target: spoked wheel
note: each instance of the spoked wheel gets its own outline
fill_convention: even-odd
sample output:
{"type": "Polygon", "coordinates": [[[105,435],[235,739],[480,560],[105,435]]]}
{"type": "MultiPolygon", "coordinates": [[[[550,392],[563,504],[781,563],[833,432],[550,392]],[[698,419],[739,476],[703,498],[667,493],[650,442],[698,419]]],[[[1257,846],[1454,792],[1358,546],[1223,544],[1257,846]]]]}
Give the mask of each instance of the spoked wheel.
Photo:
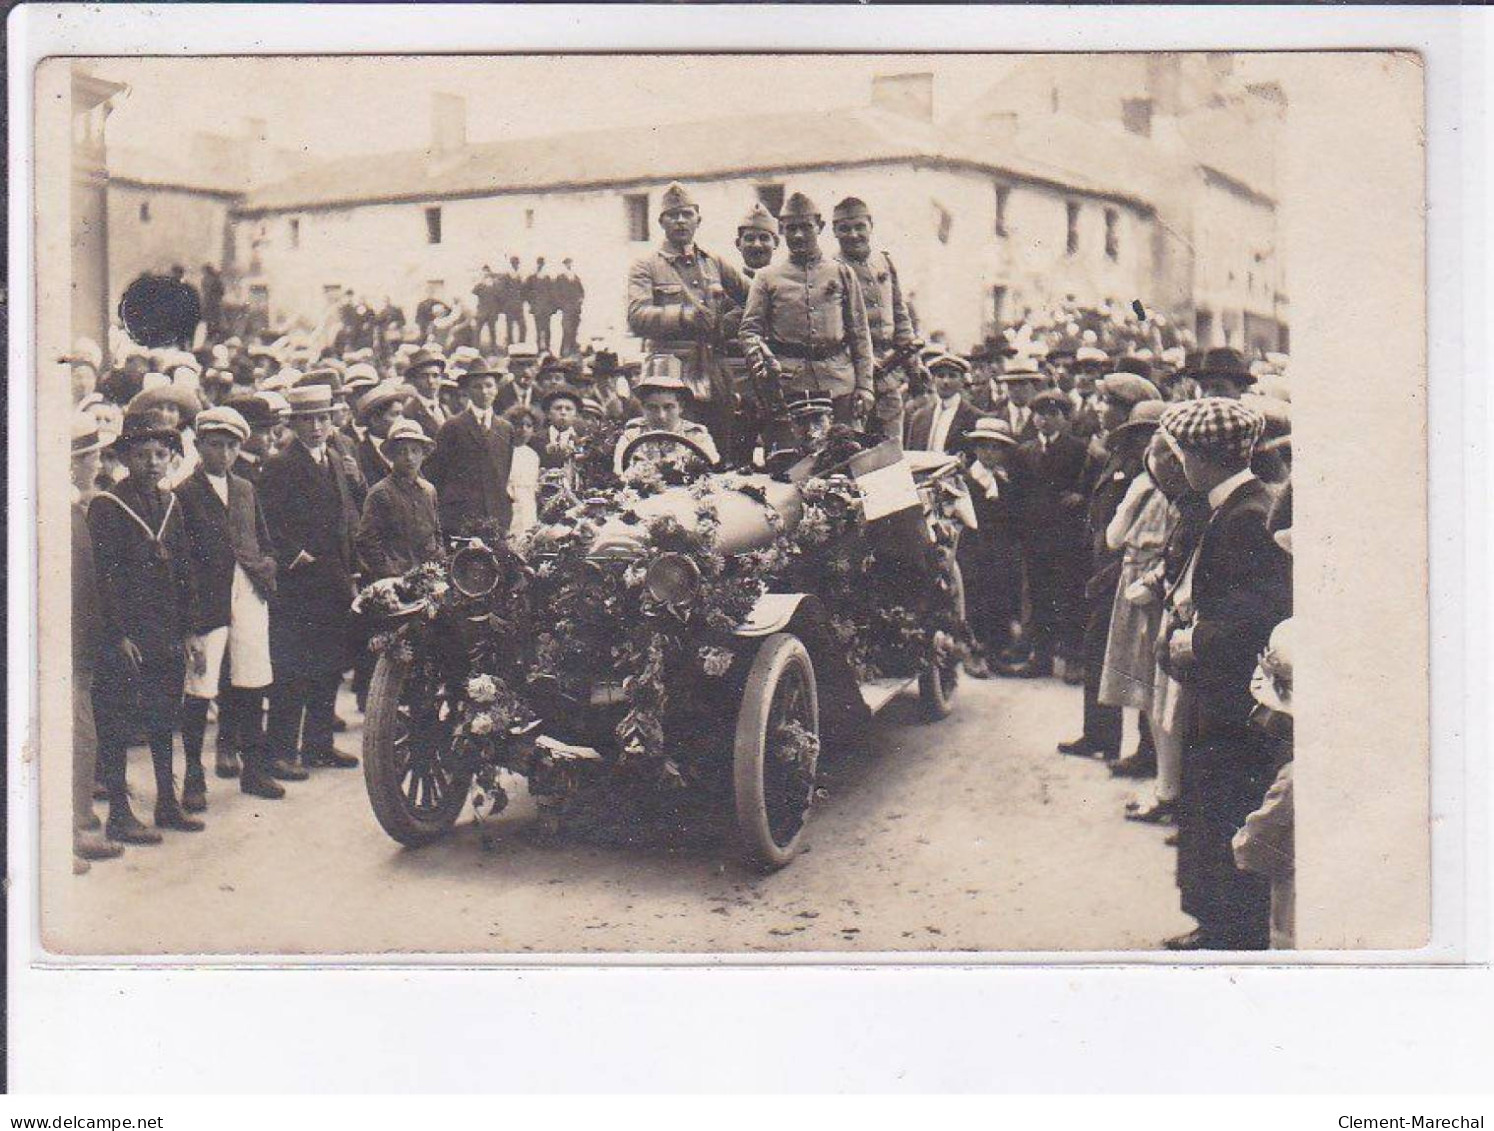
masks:
{"type": "Polygon", "coordinates": [[[749,863],[764,870],[775,870],[787,864],[797,852],[813,799],[819,748],[819,715],[816,678],[809,654],[796,636],[784,632],[768,637],[759,648],[748,675],[737,719],[733,758],[735,807],[742,850],[749,863]]]}
{"type": "Polygon", "coordinates": [[[379,660],[371,680],[365,724],[363,761],[367,791],[377,820],[391,837],[408,846],[424,845],[446,834],[457,820],[466,801],[472,777],[472,766],[463,764],[455,745],[454,722],[440,705],[435,688],[413,674],[413,666],[385,653],[379,660]]]}
{"type": "MultiPolygon", "coordinates": [[[[925,716],[931,721],[941,720],[952,712],[960,675],[960,661],[950,638],[941,631],[934,634],[929,665],[919,679],[920,699],[925,716]]],[[[958,617],[962,622],[965,616],[965,597],[962,574],[958,562],[951,561],[953,599],[958,617]]]]}

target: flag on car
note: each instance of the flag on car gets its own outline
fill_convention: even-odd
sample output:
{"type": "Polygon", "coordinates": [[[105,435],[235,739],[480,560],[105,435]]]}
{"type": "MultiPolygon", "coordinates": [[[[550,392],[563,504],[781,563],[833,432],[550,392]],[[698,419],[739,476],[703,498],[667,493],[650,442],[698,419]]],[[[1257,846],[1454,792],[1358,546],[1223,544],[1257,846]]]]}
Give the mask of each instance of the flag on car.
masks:
{"type": "Polygon", "coordinates": [[[847,467],[862,496],[864,516],[869,525],[912,508],[920,508],[920,501],[911,468],[899,444],[891,439],[851,458],[847,467]]]}

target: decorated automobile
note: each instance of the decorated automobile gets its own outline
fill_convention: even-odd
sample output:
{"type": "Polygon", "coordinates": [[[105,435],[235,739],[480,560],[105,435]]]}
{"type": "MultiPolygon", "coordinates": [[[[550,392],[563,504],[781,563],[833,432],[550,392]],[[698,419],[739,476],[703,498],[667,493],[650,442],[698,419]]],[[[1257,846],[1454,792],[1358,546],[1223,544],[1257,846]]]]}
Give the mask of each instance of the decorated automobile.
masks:
{"type": "Polygon", "coordinates": [[[929,719],[949,714],[968,637],[955,554],[964,497],[957,458],[878,447],[829,448],[774,474],[711,471],[699,449],[658,432],[616,444],[616,434],[595,436],[541,506],[541,525],[514,540],[480,532],[456,542],[448,559],[373,585],[359,595],[359,610],[374,622],[377,653],[364,732],[364,768],[373,812],[393,839],[415,846],[445,835],[470,801],[479,820],[502,809],[517,775],[549,819],[562,820],[570,803],[586,791],[626,788],[726,798],[743,857],[765,870],[781,867],[795,855],[816,799],[821,755],[828,748],[857,749],[873,716],[902,691],[916,689],[929,719]]]}

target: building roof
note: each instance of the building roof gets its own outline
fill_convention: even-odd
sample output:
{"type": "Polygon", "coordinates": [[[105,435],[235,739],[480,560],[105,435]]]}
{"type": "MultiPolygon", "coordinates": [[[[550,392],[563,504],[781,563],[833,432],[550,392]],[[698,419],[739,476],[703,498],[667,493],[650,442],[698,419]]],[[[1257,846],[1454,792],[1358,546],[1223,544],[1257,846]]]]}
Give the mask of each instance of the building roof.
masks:
{"type": "Polygon", "coordinates": [[[951,132],[903,115],[871,107],[847,110],[747,116],[634,128],[588,131],[467,146],[451,154],[422,150],[349,157],[322,163],[250,192],[241,209],[250,214],[404,201],[623,186],[672,180],[707,180],[751,174],[895,162],[967,166],[1145,204],[1150,196],[1137,191],[1138,178],[1125,173],[1116,161],[1103,168],[1082,169],[1084,146],[1077,146],[1062,160],[970,131],[951,132]]]}
{"type": "Polygon", "coordinates": [[[140,150],[111,145],[108,150],[108,167],[111,180],[136,184],[229,196],[242,196],[246,190],[243,176],[205,162],[192,162],[155,150],[140,150]]]}

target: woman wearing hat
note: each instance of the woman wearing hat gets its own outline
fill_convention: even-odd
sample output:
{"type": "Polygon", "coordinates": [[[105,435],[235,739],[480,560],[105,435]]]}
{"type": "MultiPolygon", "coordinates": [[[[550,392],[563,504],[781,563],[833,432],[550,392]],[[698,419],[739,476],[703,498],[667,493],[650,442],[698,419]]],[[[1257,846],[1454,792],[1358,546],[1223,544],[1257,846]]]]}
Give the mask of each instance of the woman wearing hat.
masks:
{"type": "Polygon", "coordinates": [[[145,827],[132,812],[126,774],[126,749],[140,730],[147,735],[156,781],[156,826],[195,832],[203,823],[185,815],[178,804],[173,776],[173,744],[185,675],[184,650],[195,620],[197,597],[184,521],[175,496],[158,485],[173,455],[180,455],[182,441],[175,429],[154,424],[144,413],[129,417],[115,445],[129,474],[113,491],[99,491],[89,504],[88,523],[93,540],[102,622],[92,695],[102,769],[110,809],[105,831],[111,840],[139,844],[159,844],[160,834],[145,827]]]}
{"type": "Polygon", "coordinates": [[[389,473],[369,493],[357,529],[356,548],[367,578],[376,579],[400,576],[416,566],[443,556],[435,488],[420,476],[421,467],[435,443],[414,420],[396,420],[380,442],[382,458],[389,464],[389,473]]]}
{"type": "Polygon", "coordinates": [[[1021,610],[1021,558],[1017,533],[1018,507],[1011,466],[1019,448],[1006,421],[991,416],[978,418],[965,437],[974,457],[967,473],[968,487],[977,518],[977,527],[960,538],[958,555],[966,588],[967,616],[985,659],[967,665],[967,671],[979,678],[989,675],[989,664],[1006,664],[1021,610]]]}
{"type": "Polygon", "coordinates": [[[268,799],[283,797],[283,789],[269,777],[263,764],[263,703],[272,681],[269,640],[269,600],[275,589],[276,563],[270,551],[269,530],[253,484],[233,472],[241,447],[252,434],[247,420],[233,407],[219,407],[202,412],[197,423],[201,464],[177,491],[188,535],[198,593],[192,664],[188,666],[182,730],[186,767],[181,804],[188,813],[206,809],[206,783],[201,759],[209,706],[216,697],[220,703],[219,775],[240,777],[242,792],[268,799]],[[227,688],[220,687],[225,654],[228,658],[227,688]],[[243,755],[242,768],[228,765],[233,752],[243,755]]]}

